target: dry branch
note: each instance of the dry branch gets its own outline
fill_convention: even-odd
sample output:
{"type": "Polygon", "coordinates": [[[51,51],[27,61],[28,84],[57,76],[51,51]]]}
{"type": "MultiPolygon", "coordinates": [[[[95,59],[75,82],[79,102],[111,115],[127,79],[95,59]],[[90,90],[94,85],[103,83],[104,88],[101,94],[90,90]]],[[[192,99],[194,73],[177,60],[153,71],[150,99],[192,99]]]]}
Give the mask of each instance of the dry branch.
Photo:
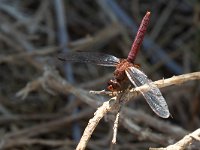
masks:
{"type": "MultiPolygon", "coordinates": [[[[43,78],[42,76],[40,79],[40,84],[44,84],[46,85],[42,87],[46,87],[54,91],[58,91],[64,93],[68,92],[72,93],[76,96],[90,105],[94,106],[92,107],[96,107],[98,106],[90,97],[86,92],[80,89],[75,88],[67,83],[64,79],[63,79],[54,71],[49,68],[45,71],[43,78]]],[[[103,103],[103,105],[99,107],[95,113],[93,118],[89,120],[88,126],[86,127],[82,137],[76,149],[81,150],[85,149],[86,146],[95,128],[103,116],[105,116],[108,112],[113,111],[117,111],[117,108],[121,106],[117,100],[117,97],[114,97],[108,101],[103,103]]],[[[155,81],[154,83],[160,88],[172,85],[183,83],[187,81],[198,79],[200,79],[200,72],[194,72],[196,73],[191,73],[178,76],[166,79],[155,81]]],[[[139,90],[147,91],[148,90],[148,86],[147,85],[143,85],[132,90],[133,95],[127,94],[126,92],[126,94],[131,97],[126,97],[126,103],[132,96],[136,96],[139,90]]],[[[22,90],[23,92],[19,92],[22,97],[24,92],[27,97],[27,93],[31,92],[30,91],[30,88],[28,88],[28,92],[26,91],[26,87],[22,90]]]]}
{"type": "Polygon", "coordinates": [[[5,56],[0,55],[0,64],[3,63],[10,63],[10,62],[14,63],[19,59],[21,59],[25,57],[41,56],[48,55],[52,53],[56,53],[54,52],[58,51],[59,47],[48,47],[46,48],[35,50],[31,52],[22,52],[18,54],[16,54],[5,56]]]}
{"type": "MultiPolygon", "coordinates": [[[[154,82],[159,88],[164,87],[171,85],[179,84],[190,80],[200,79],[200,72],[194,72],[196,73],[192,73],[178,76],[163,80],[160,80],[156,82],[154,82]],[[166,80],[166,82],[164,81],[166,80]]],[[[91,136],[93,131],[97,124],[91,124],[89,120],[89,123],[87,127],[86,127],[82,137],[76,149],[79,150],[84,150],[88,141],[91,136]],[[92,125],[94,126],[91,126],[92,125]]],[[[106,114],[108,112],[112,110],[113,112],[113,106],[117,105],[116,101],[111,107],[110,103],[104,102],[104,103],[100,108],[102,109],[98,109],[95,114],[93,118],[92,117],[92,122],[97,123],[100,121],[99,119],[103,117],[102,114],[106,114]],[[96,120],[94,119],[98,118],[98,120],[96,120]]],[[[147,91],[149,90],[149,86],[148,85],[144,85],[134,89],[136,92],[143,91],[147,91]]],[[[135,91],[134,93],[134,97],[135,95],[135,91]]]]}
{"type": "Polygon", "coordinates": [[[184,150],[190,145],[191,145],[194,140],[196,140],[200,142],[200,129],[198,129],[193,132],[187,135],[182,139],[176,143],[172,145],[170,145],[165,148],[150,148],[150,150],[184,150]]]}
{"type": "MultiPolygon", "coordinates": [[[[101,106],[107,97],[115,94],[103,91],[99,92],[107,95],[93,95],[88,93],[85,89],[100,89],[112,76],[108,75],[109,69],[103,69],[89,65],[85,66],[81,64],[72,64],[73,68],[73,74],[77,80],[76,84],[78,88],[67,83],[63,78],[50,71],[45,71],[44,75],[37,78],[46,64],[51,65],[55,65],[59,70],[63,70],[62,64],[55,61],[57,52],[64,47],[58,47],[59,43],[58,37],[62,37],[56,26],[60,15],[56,15],[55,4],[51,1],[45,0],[43,1],[0,1],[0,80],[0,149],[21,149],[25,148],[38,150],[45,149],[74,149],[77,144],[73,135],[75,132],[72,130],[68,130],[68,127],[75,128],[73,120],[78,121],[82,127],[86,126],[85,121],[89,120],[95,109],[101,106]],[[68,93],[76,96],[76,100],[71,102],[64,98],[68,93]],[[26,100],[20,101],[19,98],[14,96],[27,82],[27,86],[17,94],[26,100]],[[73,117],[71,109],[80,109],[80,115],[73,117]],[[57,92],[62,94],[53,97],[57,92]],[[68,143],[68,138],[73,138],[68,143]],[[102,77],[103,73],[107,75],[102,77]]],[[[65,1],[61,0],[66,8],[62,15],[66,16],[65,19],[61,19],[64,24],[63,31],[67,28],[70,42],[63,38],[63,45],[73,51],[79,50],[90,51],[98,51],[113,54],[117,56],[123,57],[127,55],[132,39],[135,35],[137,27],[145,12],[156,5],[156,9],[152,10],[152,15],[148,32],[142,50],[136,62],[142,64],[143,68],[147,74],[151,72],[153,77],[162,77],[162,73],[169,77],[174,74],[181,74],[184,72],[191,72],[199,69],[199,24],[200,7],[197,1],[191,3],[176,0],[163,2],[164,1],[124,1],[104,0],[90,1],[86,3],[83,1],[65,1]]],[[[120,112],[119,125],[120,129],[117,134],[117,143],[113,149],[146,149],[150,147],[165,147],[175,143],[195,129],[199,128],[200,119],[199,114],[200,98],[199,81],[184,85],[180,85],[183,80],[188,80],[186,76],[181,79],[179,75],[178,78],[171,78],[154,82],[160,87],[167,86],[174,84],[179,85],[175,87],[166,88],[165,92],[166,100],[169,105],[173,118],[166,120],[157,117],[150,109],[146,110],[146,105],[141,101],[136,101],[142,97],[135,98],[137,91],[144,87],[133,89],[128,93],[130,97],[126,99],[133,97],[134,102],[122,107],[120,112]]],[[[113,123],[116,119],[116,112],[109,113],[118,110],[108,108],[105,121],[96,122],[96,125],[92,127],[95,133],[91,133],[91,139],[88,138],[87,148],[85,148],[99,150],[107,148],[111,144],[112,136],[112,128],[113,123]]],[[[186,146],[186,149],[198,148],[199,141],[194,140],[194,143],[190,146],[186,146]]],[[[111,104],[105,103],[105,107],[115,105],[120,106],[115,97],[111,104]]],[[[192,76],[197,80],[199,77],[192,76]]],[[[191,79],[191,74],[187,77],[191,79]]],[[[94,117],[98,117],[97,113],[94,117]]]]}
{"type": "Polygon", "coordinates": [[[52,132],[56,130],[61,128],[62,127],[66,126],[67,123],[70,123],[79,119],[87,116],[91,114],[92,110],[93,109],[86,109],[88,110],[84,110],[75,115],[68,116],[57,119],[47,122],[46,122],[36,125],[32,127],[26,128],[21,130],[15,131],[11,133],[7,133],[1,140],[1,142],[0,149],[17,146],[19,146],[18,140],[22,139],[21,141],[26,138],[31,137],[42,134],[52,132]],[[17,139],[16,141],[13,139],[17,139]]]}
{"type": "Polygon", "coordinates": [[[133,119],[135,123],[142,124],[144,124],[161,132],[162,133],[169,135],[174,138],[176,139],[180,139],[183,136],[189,133],[189,132],[178,126],[173,125],[169,122],[164,121],[152,116],[149,114],[142,111],[130,109],[126,107],[122,109],[122,116],[125,117],[133,119]]]}
{"type": "MultiPolygon", "coordinates": [[[[173,77],[167,79],[163,79],[156,81],[154,81],[154,84],[157,85],[158,88],[161,88],[173,85],[179,85],[185,82],[192,80],[199,80],[200,78],[200,72],[193,72],[195,73],[190,73],[177,76],[173,76],[173,77]]],[[[136,91],[136,92],[149,90],[149,86],[145,84],[145,85],[135,88],[132,90],[131,91],[131,92],[136,91]]]]}

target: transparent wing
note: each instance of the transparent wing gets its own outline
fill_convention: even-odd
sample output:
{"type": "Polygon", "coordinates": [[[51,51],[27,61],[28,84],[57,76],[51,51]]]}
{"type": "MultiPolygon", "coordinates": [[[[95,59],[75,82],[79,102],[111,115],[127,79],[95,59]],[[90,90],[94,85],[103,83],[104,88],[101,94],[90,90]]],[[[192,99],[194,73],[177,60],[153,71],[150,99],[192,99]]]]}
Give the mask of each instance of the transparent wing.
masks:
{"type": "Polygon", "coordinates": [[[114,56],[107,54],[95,52],[69,52],[67,53],[63,53],[58,55],[58,59],[60,59],[62,61],[76,62],[91,63],[104,66],[115,66],[119,63],[120,59],[114,56]]]}
{"type": "Polygon", "coordinates": [[[159,116],[163,118],[168,118],[170,114],[169,111],[167,104],[165,100],[160,91],[154,83],[149,79],[147,77],[143,72],[138,69],[134,67],[130,67],[125,71],[129,79],[135,87],[137,87],[146,84],[150,86],[150,90],[146,92],[140,91],[153,111],[159,116]]]}

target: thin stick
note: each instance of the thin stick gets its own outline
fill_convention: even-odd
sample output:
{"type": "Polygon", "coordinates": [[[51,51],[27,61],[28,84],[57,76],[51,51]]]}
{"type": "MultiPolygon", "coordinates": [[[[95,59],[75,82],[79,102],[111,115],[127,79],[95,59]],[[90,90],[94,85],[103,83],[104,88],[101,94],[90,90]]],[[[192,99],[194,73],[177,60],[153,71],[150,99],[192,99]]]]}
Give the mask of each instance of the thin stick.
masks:
{"type": "MultiPolygon", "coordinates": [[[[30,90],[29,86],[25,87],[25,88],[18,92],[18,96],[25,97],[29,94],[28,93],[34,90],[38,89],[39,84],[46,84],[47,87],[65,94],[69,92],[72,93],[78,97],[85,102],[92,106],[97,106],[97,103],[94,103],[93,100],[83,93],[83,90],[75,88],[70,85],[63,79],[57,74],[57,72],[47,69],[46,73],[44,73],[44,77],[41,77],[38,81],[36,85],[37,86],[30,86],[32,87],[30,90]]],[[[84,150],[94,130],[99,122],[109,111],[118,110],[119,104],[116,99],[118,98],[114,97],[108,101],[103,103],[103,105],[99,107],[94,115],[94,116],[89,122],[76,149],[79,150],[84,150]]],[[[200,79],[200,72],[193,72],[195,73],[190,73],[178,76],[174,76],[174,77],[168,79],[164,79],[153,82],[160,88],[172,85],[183,83],[187,81],[193,80],[200,79]]],[[[138,91],[149,90],[147,85],[144,85],[139,87],[135,88],[135,92],[132,88],[129,98],[130,98],[136,95],[136,91],[138,91]]],[[[35,82],[30,82],[29,85],[31,85],[35,82]]],[[[127,102],[130,100],[128,98],[127,102]]]]}
{"type": "Polygon", "coordinates": [[[0,55],[0,64],[4,63],[8,63],[12,62],[15,63],[19,60],[24,58],[38,56],[42,56],[49,55],[56,52],[61,48],[58,47],[47,47],[45,48],[34,50],[30,52],[23,52],[16,54],[6,56],[0,55]]]}
{"type": "Polygon", "coordinates": [[[116,116],[116,118],[114,122],[113,129],[113,133],[112,144],[116,144],[116,140],[118,127],[119,121],[120,111],[119,111],[116,116]]]}
{"type": "MultiPolygon", "coordinates": [[[[109,100],[108,102],[104,102],[102,106],[98,108],[98,109],[95,114],[93,118],[91,119],[90,120],[87,127],[86,127],[82,137],[76,149],[77,150],[84,150],[88,141],[92,134],[92,133],[100,120],[103,116],[104,115],[110,111],[114,109],[113,105],[118,105],[118,103],[116,101],[115,103],[111,105],[109,100]]],[[[174,76],[174,77],[168,79],[155,81],[154,83],[160,88],[172,85],[178,84],[191,80],[200,79],[200,72],[194,72],[196,73],[191,73],[178,76],[174,76]]],[[[129,94],[130,98],[126,101],[128,102],[131,98],[132,97],[137,95],[134,93],[141,91],[147,91],[149,90],[149,86],[148,85],[144,85],[139,87],[138,87],[132,90],[131,89],[133,95],[129,94]]],[[[117,98],[115,97],[111,99],[113,100],[117,98]]]]}
{"type": "Polygon", "coordinates": [[[198,129],[193,132],[187,135],[182,139],[176,143],[172,145],[170,145],[165,148],[150,148],[150,150],[182,150],[186,149],[186,147],[190,145],[194,140],[196,140],[200,141],[200,129],[198,129]]]}
{"type": "Polygon", "coordinates": [[[95,113],[93,118],[89,120],[87,127],[86,127],[82,136],[79,143],[76,148],[76,150],[83,150],[85,149],[88,142],[94,130],[98,124],[100,120],[101,120],[103,116],[109,112],[107,111],[110,111],[112,107],[110,104],[112,99],[110,101],[104,102],[102,106],[99,107],[95,113]]]}
{"type": "MultiPolygon", "coordinates": [[[[193,72],[195,73],[190,73],[177,76],[174,76],[170,78],[166,79],[162,79],[154,82],[155,86],[156,84],[158,88],[161,88],[173,85],[179,85],[190,80],[193,80],[200,79],[200,72],[193,72]]],[[[149,89],[150,87],[146,84],[144,85],[133,89],[129,92],[137,91],[135,92],[143,91],[147,91],[151,89],[149,89]]]]}

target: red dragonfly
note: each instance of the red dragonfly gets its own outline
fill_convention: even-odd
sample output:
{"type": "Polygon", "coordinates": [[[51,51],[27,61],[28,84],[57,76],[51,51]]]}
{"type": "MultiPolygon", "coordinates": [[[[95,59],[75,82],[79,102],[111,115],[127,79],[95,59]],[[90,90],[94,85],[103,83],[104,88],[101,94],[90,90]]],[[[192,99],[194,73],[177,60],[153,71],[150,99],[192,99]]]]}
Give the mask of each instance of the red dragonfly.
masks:
{"type": "Polygon", "coordinates": [[[132,84],[136,87],[146,84],[149,86],[150,90],[145,92],[141,91],[140,91],[153,111],[159,116],[163,118],[168,118],[170,114],[169,111],[167,104],[165,100],[160,91],[154,83],[140,70],[138,65],[134,64],[135,59],[144,37],[150,17],[150,12],[147,12],[142,21],[132,46],[131,50],[128,55],[127,59],[120,59],[114,56],[107,54],[95,52],[73,52],[69,53],[61,54],[58,58],[63,61],[80,62],[87,63],[91,63],[103,66],[107,66],[116,67],[116,69],[114,72],[114,78],[109,81],[108,84],[108,89],[111,91],[123,91],[127,86],[130,82],[128,81],[130,80],[132,84]]]}

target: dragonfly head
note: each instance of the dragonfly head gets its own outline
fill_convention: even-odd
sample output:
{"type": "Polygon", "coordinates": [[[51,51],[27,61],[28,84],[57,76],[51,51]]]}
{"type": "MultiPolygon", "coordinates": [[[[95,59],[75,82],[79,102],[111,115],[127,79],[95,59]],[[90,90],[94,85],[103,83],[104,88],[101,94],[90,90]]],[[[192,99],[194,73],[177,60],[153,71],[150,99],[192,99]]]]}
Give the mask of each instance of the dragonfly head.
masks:
{"type": "Polygon", "coordinates": [[[114,92],[115,91],[119,91],[121,87],[119,83],[116,79],[112,79],[108,81],[108,84],[107,89],[110,91],[114,92]]]}

